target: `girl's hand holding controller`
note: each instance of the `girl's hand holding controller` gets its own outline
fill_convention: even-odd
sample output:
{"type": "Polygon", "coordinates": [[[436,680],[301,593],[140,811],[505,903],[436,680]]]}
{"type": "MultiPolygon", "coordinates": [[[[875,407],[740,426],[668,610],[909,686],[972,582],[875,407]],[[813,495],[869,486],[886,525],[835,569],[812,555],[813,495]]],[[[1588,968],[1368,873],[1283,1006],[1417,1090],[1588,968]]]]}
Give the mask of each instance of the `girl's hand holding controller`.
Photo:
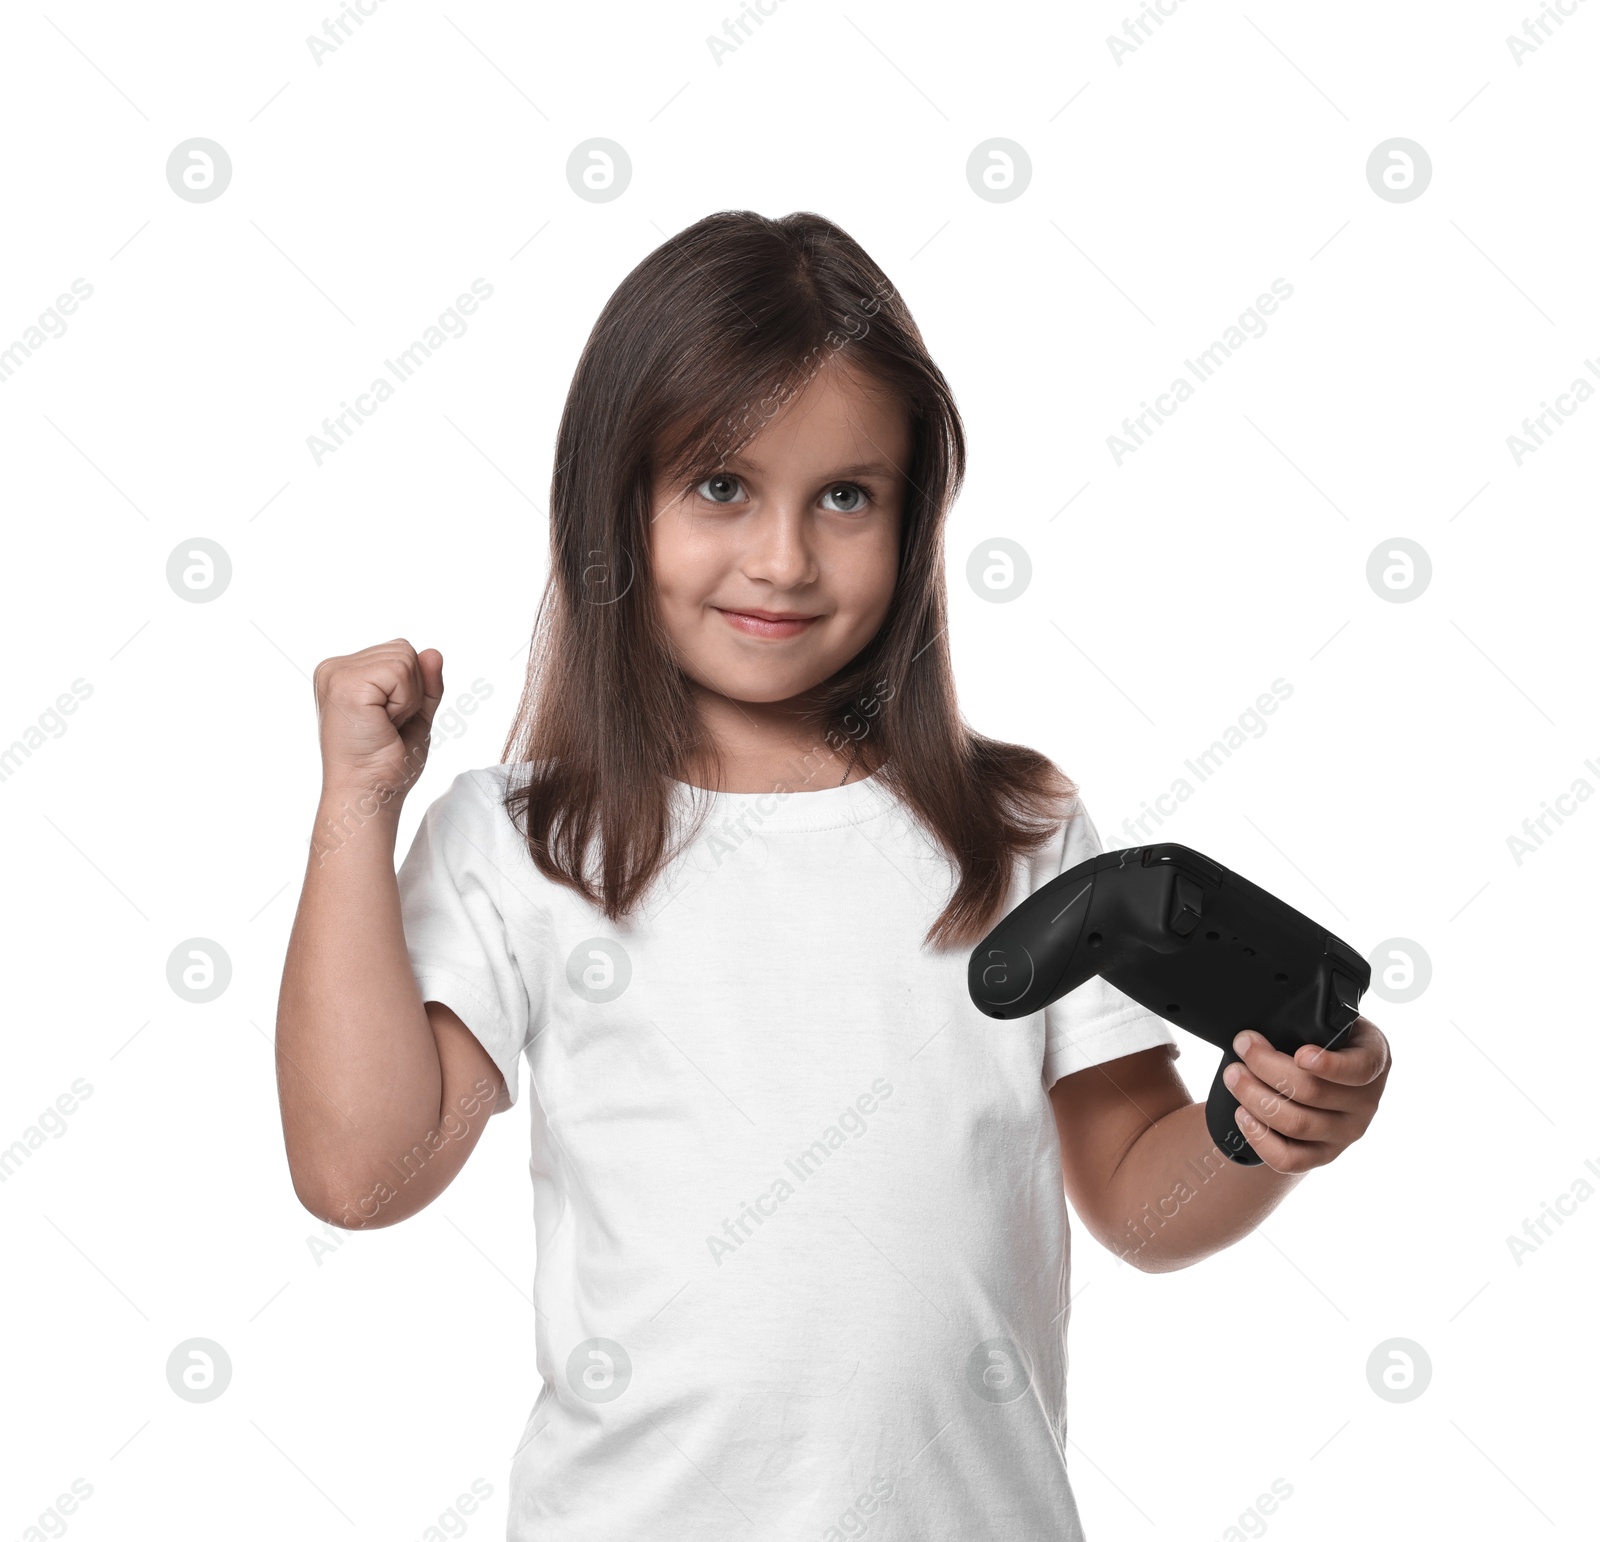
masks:
{"type": "Polygon", "coordinates": [[[1240,1129],[1265,1165],[1281,1173],[1301,1173],[1331,1162],[1366,1131],[1379,1105],[1391,1063],[1388,1040],[1371,1020],[1359,1015],[1337,1050],[1303,1044],[1292,1057],[1277,1051],[1261,1034],[1244,1031],[1233,1041],[1242,1063],[1227,1066],[1223,1079],[1240,1105],[1235,1117],[1240,1129]]]}
{"type": "Polygon", "coordinates": [[[318,713],[324,794],[374,796],[381,804],[400,799],[421,772],[427,759],[431,722],[443,696],[442,656],[436,648],[417,653],[406,639],[396,639],[349,655],[327,658],[317,665],[313,678],[318,713]]]}

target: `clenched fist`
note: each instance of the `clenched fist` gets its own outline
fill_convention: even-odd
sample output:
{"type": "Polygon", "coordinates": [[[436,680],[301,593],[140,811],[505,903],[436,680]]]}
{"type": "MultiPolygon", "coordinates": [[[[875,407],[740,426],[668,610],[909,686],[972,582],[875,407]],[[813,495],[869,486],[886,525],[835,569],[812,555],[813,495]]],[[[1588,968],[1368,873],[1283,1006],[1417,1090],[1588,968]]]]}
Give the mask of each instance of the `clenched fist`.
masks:
{"type": "Polygon", "coordinates": [[[426,764],[432,720],[443,696],[442,654],[434,648],[419,653],[403,638],[319,662],[312,676],[318,713],[324,793],[374,795],[382,803],[403,795],[426,764]]]}

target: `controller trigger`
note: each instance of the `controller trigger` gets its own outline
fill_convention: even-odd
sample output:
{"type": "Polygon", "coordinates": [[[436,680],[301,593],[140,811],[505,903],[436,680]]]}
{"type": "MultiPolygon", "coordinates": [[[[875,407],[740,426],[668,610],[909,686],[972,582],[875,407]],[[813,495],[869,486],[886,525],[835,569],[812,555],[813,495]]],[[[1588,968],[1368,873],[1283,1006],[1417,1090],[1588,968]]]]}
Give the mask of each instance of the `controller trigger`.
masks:
{"type": "Polygon", "coordinates": [[[1169,928],[1179,936],[1188,937],[1195,931],[1203,912],[1203,892],[1200,885],[1180,872],[1175,877],[1171,912],[1168,919],[1169,928]]]}
{"type": "Polygon", "coordinates": [[[1326,1015],[1326,1026],[1330,1032],[1341,1035],[1352,1025],[1359,1014],[1360,986],[1337,970],[1332,973],[1326,1015]]]}

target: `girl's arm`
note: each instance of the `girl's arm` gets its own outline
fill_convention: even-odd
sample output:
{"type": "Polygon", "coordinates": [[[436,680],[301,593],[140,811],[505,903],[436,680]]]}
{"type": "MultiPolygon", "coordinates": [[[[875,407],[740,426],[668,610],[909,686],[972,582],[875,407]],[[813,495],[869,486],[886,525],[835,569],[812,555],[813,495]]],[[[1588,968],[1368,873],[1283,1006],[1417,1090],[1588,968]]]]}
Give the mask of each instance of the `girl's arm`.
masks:
{"type": "Polygon", "coordinates": [[[468,1157],[495,1105],[502,1076],[453,1010],[421,999],[406,947],[394,856],[400,805],[426,759],[429,724],[443,692],[442,659],[435,649],[418,656],[403,639],[319,664],[315,676],[323,762],[323,784],[303,890],[289,942],[279,999],[276,1042],[279,1096],[286,1150],[295,1193],[312,1214],[347,1229],[390,1225],[419,1210],[443,1190],[468,1157]]]}
{"type": "Polygon", "coordinates": [[[1360,1016],[1342,1050],[1322,1051],[1304,1045],[1294,1058],[1278,1053],[1257,1033],[1240,1050],[1244,1062],[1230,1086],[1255,1128],[1239,1121],[1248,1141],[1264,1160],[1258,1167],[1240,1167],[1217,1150],[1206,1129],[1204,1104],[1191,1099],[1172,1062],[1170,1045],[1142,1051],[1061,1078],[1049,1091],[1060,1138],[1065,1189],[1082,1221],[1103,1245],[1143,1271],[1161,1272],[1184,1267],[1230,1245],[1254,1229],[1311,1168],[1327,1164],[1366,1130],[1380,1099],[1390,1063],[1388,1042],[1373,1022],[1360,1016]]]}

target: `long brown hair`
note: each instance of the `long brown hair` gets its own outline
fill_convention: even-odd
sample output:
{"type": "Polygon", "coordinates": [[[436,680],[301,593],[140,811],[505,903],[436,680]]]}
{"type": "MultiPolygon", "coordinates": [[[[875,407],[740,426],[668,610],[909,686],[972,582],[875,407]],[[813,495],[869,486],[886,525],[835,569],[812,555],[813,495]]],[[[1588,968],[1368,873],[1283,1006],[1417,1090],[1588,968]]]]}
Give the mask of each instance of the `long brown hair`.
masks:
{"type": "MultiPolygon", "coordinates": [[[[656,609],[649,550],[654,484],[663,470],[711,476],[834,357],[903,400],[912,425],[895,593],[878,634],[849,664],[809,694],[805,717],[820,745],[865,751],[885,789],[896,795],[960,868],[956,889],[924,940],[929,946],[972,945],[999,919],[1016,855],[1038,849],[1060,825],[1076,787],[1044,754],[975,733],[960,716],[948,652],[943,540],[945,514],[965,475],[965,438],[955,401],[899,293],[868,254],[839,226],[811,211],[773,219],[745,209],[711,213],[661,244],[628,274],[602,309],[579,359],[559,424],[550,499],[551,568],[536,620],[526,683],[501,761],[530,764],[527,779],[511,777],[505,803],[541,873],[582,893],[614,923],[637,904],[668,859],[674,781],[686,766],[718,761],[656,609]],[[588,861],[598,836],[598,870],[588,861]]],[[[808,783],[802,763],[780,793],[808,783]]]]}

